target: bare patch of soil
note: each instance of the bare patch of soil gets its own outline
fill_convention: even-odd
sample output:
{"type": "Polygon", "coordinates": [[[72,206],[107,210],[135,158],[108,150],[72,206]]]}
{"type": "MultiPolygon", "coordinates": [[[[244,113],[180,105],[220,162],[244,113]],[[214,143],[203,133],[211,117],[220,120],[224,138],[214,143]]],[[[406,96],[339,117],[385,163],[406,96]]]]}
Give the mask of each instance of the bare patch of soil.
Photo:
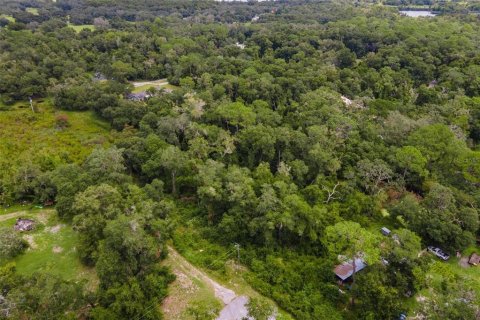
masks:
{"type": "Polygon", "coordinates": [[[63,225],[58,224],[60,225],[56,225],[52,227],[48,227],[46,228],[46,232],[50,232],[50,233],[54,234],[58,233],[63,226],[63,225]]]}
{"type": "Polygon", "coordinates": [[[55,253],[59,253],[63,252],[63,248],[59,246],[55,246],[52,248],[52,252],[55,253]]]}
{"type": "Polygon", "coordinates": [[[23,238],[28,242],[29,246],[31,249],[35,249],[39,247],[38,246],[34,240],[34,236],[32,235],[24,235],[23,238]]]}

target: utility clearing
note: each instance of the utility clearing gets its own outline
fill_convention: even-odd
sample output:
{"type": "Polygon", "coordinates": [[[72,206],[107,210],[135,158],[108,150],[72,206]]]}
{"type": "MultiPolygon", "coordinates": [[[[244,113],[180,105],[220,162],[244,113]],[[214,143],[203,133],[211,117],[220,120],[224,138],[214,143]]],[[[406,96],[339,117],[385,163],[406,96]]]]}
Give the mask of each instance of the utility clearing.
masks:
{"type": "MultiPolygon", "coordinates": [[[[210,305],[212,309],[215,309],[215,300],[221,303],[220,311],[217,320],[237,320],[246,319],[248,312],[246,305],[250,299],[245,295],[239,294],[214,280],[204,272],[200,270],[190,263],[173,248],[168,246],[169,255],[165,263],[170,267],[177,278],[171,286],[169,295],[163,302],[162,307],[166,320],[189,319],[195,319],[195,316],[189,313],[189,308],[195,304],[202,304],[206,306],[210,305]]],[[[275,320],[276,316],[272,316],[270,320],[275,320]]]]}

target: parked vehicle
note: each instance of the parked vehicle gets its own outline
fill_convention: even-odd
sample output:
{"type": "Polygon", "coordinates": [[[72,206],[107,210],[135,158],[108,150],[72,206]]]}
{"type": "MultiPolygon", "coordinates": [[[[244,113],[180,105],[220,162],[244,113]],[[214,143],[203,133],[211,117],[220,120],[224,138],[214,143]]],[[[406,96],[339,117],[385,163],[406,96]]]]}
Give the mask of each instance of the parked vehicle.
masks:
{"type": "Polygon", "coordinates": [[[448,254],[444,252],[439,248],[437,247],[430,246],[426,248],[428,251],[434,254],[441,259],[445,261],[446,261],[450,258],[449,254],[448,254]]]}

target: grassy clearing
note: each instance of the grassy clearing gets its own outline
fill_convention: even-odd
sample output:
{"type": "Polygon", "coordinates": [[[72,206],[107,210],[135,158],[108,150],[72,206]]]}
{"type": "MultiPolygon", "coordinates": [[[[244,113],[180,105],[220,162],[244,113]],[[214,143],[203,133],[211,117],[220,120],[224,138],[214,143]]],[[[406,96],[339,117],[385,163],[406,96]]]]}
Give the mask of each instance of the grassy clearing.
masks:
{"type": "Polygon", "coordinates": [[[0,216],[16,212],[23,211],[27,211],[31,213],[34,213],[44,209],[39,206],[32,204],[23,204],[25,205],[20,204],[16,204],[11,206],[5,207],[5,206],[0,208],[0,216]]]}
{"type": "Polygon", "coordinates": [[[92,30],[90,31],[95,31],[95,26],[91,24],[79,25],[74,25],[70,23],[68,25],[69,27],[74,29],[77,33],[85,29],[92,30]]]}
{"type": "MultiPolygon", "coordinates": [[[[87,288],[94,289],[98,282],[94,269],[88,268],[82,265],[78,257],[75,246],[77,242],[77,234],[73,231],[71,226],[64,224],[58,220],[55,210],[51,209],[45,210],[37,209],[39,210],[26,211],[20,217],[34,219],[37,224],[35,230],[23,233],[23,238],[29,242],[29,247],[26,252],[17,257],[12,260],[16,264],[17,270],[20,274],[31,274],[35,272],[46,272],[60,276],[68,280],[87,281],[87,288]]],[[[0,226],[13,227],[18,216],[12,214],[12,218],[0,222],[0,226]]]]}
{"type": "Polygon", "coordinates": [[[11,22],[15,22],[17,20],[12,16],[10,15],[0,14],[0,18],[2,18],[6,19],[11,22]]]}
{"type": "Polygon", "coordinates": [[[50,101],[46,100],[42,102],[36,102],[34,107],[38,110],[33,114],[27,102],[15,104],[6,111],[0,111],[0,167],[6,170],[13,165],[18,165],[32,158],[38,160],[49,158],[54,159],[58,163],[81,163],[95,147],[108,144],[112,141],[109,125],[102,121],[91,112],[78,112],[58,111],[53,108],[50,101]],[[64,129],[57,128],[56,117],[60,114],[65,114],[68,118],[70,126],[64,129]]]}
{"type": "Polygon", "coordinates": [[[25,9],[25,11],[33,15],[39,15],[39,11],[38,8],[29,7],[25,9]]]}

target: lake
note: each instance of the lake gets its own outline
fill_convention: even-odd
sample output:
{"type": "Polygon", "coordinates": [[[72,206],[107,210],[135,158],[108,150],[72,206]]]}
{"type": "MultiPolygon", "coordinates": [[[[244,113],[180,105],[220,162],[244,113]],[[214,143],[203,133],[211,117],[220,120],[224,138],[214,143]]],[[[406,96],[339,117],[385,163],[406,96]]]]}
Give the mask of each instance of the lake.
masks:
{"type": "Polygon", "coordinates": [[[430,11],[420,10],[400,10],[402,11],[398,11],[403,15],[405,15],[409,17],[433,17],[438,15],[430,11]]]}

